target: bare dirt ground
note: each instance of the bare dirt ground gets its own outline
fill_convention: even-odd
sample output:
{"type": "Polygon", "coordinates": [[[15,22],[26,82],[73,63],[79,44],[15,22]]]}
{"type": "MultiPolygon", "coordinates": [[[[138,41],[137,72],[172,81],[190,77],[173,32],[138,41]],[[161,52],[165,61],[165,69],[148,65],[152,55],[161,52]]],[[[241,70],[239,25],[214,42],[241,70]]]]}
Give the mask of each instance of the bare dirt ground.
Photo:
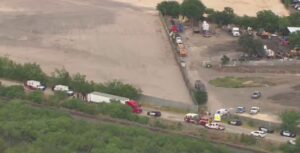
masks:
{"type": "Polygon", "coordinates": [[[177,101],[191,103],[191,100],[185,86],[178,68],[176,64],[157,14],[149,13],[149,9],[111,0],[42,0],[1,0],[0,5],[0,56],[6,55],[12,59],[21,62],[35,62],[41,65],[44,70],[49,73],[56,68],[65,68],[72,73],[79,72],[86,75],[87,79],[102,82],[117,79],[135,85],[143,90],[144,94],[177,101]]]}
{"type": "Polygon", "coordinates": [[[278,118],[272,114],[278,114],[287,109],[300,109],[299,96],[300,94],[298,89],[299,87],[295,85],[300,81],[299,72],[291,73],[294,69],[299,69],[298,65],[281,67],[273,66],[274,71],[263,72],[269,68],[260,65],[251,67],[256,71],[239,71],[239,69],[234,67],[229,68],[232,71],[220,71],[213,68],[219,67],[221,55],[225,54],[232,59],[238,57],[240,53],[237,44],[238,38],[233,37],[228,33],[220,29],[216,29],[216,35],[209,38],[206,38],[198,34],[195,34],[188,28],[183,35],[184,41],[189,47],[189,55],[187,59],[187,67],[189,71],[189,78],[193,81],[200,79],[207,87],[209,97],[208,104],[209,110],[213,112],[221,108],[235,108],[239,106],[245,106],[248,112],[251,106],[257,106],[261,108],[262,115],[252,116],[255,118],[272,121],[278,120],[278,118]],[[225,88],[212,86],[208,81],[218,77],[226,77],[224,76],[245,77],[259,77],[269,81],[275,82],[274,86],[243,88],[225,88]],[[262,91],[262,98],[255,100],[251,99],[251,94],[257,90],[262,91]],[[212,69],[205,68],[201,65],[205,61],[212,61],[213,67],[212,69]],[[281,73],[283,69],[287,73],[281,73]]]}
{"type": "MultiPolygon", "coordinates": [[[[276,14],[281,16],[285,16],[289,15],[289,11],[284,6],[281,2],[280,0],[221,0],[223,1],[217,0],[201,0],[206,7],[216,9],[214,10],[222,11],[225,7],[229,7],[233,8],[235,13],[242,16],[245,15],[252,16],[256,16],[257,11],[266,10],[271,10],[276,14]]],[[[156,7],[157,3],[158,3],[165,0],[115,0],[118,1],[127,2],[136,5],[140,6],[153,8],[156,7]]],[[[181,3],[184,0],[176,0],[181,3]]]]}

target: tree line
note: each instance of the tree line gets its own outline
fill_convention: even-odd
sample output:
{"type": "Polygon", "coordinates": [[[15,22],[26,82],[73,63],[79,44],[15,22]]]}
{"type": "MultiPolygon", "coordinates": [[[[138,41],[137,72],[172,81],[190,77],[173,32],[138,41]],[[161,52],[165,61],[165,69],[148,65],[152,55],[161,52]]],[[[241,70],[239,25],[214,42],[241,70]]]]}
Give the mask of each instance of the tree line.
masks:
{"type": "MultiPolygon", "coordinates": [[[[263,29],[267,32],[271,32],[272,33],[277,32],[286,35],[288,32],[286,28],[289,26],[292,27],[300,27],[300,12],[293,13],[290,16],[280,17],[270,10],[265,10],[257,12],[256,16],[254,17],[249,16],[245,15],[243,16],[239,16],[235,14],[233,9],[229,7],[225,7],[223,11],[216,11],[210,8],[206,8],[204,4],[199,0],[185,0],[180,4],[175,1],[163,1],[157,5],[157,9],[164,15],[173,16],[171,17],[177,18],[181,15],[193,20],[199,21],[200,20],[205,20],[210,21],[222,26],[223,25],[234,24],[244,28],[251,27],[257,30],[263,29]],[[206,17],[202,16],[206,13],[206,17]]],[[[290,43],[296,47],[300,47],[300,32],[296,33],[290,34],[290,43]]]]}
{"type": "Polygon", "coordinates": [[[28,63],[22,64],[16,63],[6,57],[0,57],[0,78],[4,78],[12,80],[21,81],[23,82],[27,80],[35,80],[40,81],[44,83],[49,86],[53,86],[59,84],[66,85],[72,88],[74,91],[85,95],[93,91],[105,92],[106,93],[126,97],[132,99],[138,99],[142,91],[138,88],[134,87],[133,85],[127,84],[117,80],[112,81],[104,83],[96,83],[92,81],[88,81],[85,75],[79,74],[79,73],[72,75],[64,69],[59,70],[55,70],[50,76],[43,72],[41,68],[38,64],[34,63],[28,63]]]}

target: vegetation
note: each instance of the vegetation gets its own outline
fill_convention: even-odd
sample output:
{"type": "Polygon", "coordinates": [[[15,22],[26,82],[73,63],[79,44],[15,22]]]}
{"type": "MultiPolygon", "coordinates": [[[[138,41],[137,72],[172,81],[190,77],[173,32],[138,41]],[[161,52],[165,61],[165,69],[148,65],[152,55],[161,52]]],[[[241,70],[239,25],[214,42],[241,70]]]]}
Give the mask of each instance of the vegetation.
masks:
{"type": "Polygon", "coordinates": [[[72,153],[70,152],[85,153],[151,153],[155,152],[164,153],[183,153],[181,152],[198,153],[202,152],[208,153],[212,152],[217,153],[228,153],[224,148],[220,149],[204,141],[195,140],[182,137],[158,134],[138,128],[130,128],[109,124],[97,124],[90,122],[76,120],[65,114],[57,111],[46,109],[35,109],[25,104],[18,101],[11,101],[8,103],[1,103],[0,108],[0,149],[2,153],[41,153],[72,153]]]}
{"type": "Polygon", "coordinates": [[[166,15],[171,16],[175,18],[179,18],[178,17],[180,13],[180,4],[176,1],[164,1],[160,3],[159,3],[156,8],[163,14],[161,15],[166,15]]]}
{"type": "Polygon", "coordinates": [[[294,13],[289,16],[288,19],[291,25],[295,27],[300,27],[300,12],[296,12],[298,13],[294,13]]]}
{"type": "Polygon", "coordinates": [[[18,64],[9,59],[5,57],[0,57],[0,77],[3,78],[19,81],[34,80],[40,81],[43,83],[47,83],[48,86],[53,86],[59,84],[67,85],[72,88],[76,92],[80,93],[84,95],[93,91],[97,91],[125,97],[132,99],[138,99],[142,91],[139,89],[129,84],[123,83],[117,80],[114,80],[103,84],[90,81],[87,81],[86,76],[78,73],[74,75],[70,75],[65,69],[55,70],[49,77],[41,70],[40,66],[34,63],[33,64],[29,63],[22,64],[18,64]]]}
{"type": "Polygon", "coordinates": [[[202,2],[198,0],[184,0],[181,5],[181,11],[182,15],[187,17],[192,20],[197,21],[203,18],[203,14],[204,14],[206,8],[202,2]]]}
{"type": "Polygon", "coordinates": [[[297,32],[290,34],[289,39],[290,43],[293,47],[297,47],[300,48],[300,32],[297,32]]]}
{"type": "Polygon", "coordinates": [[[281,0],[281,2],[286,6],[284,7],[288,7],[292,4],[293,0],[281,0]]]}
{"type": "Polygon", "coordinates": [[[218,11],[210,11],[210,14],[208,18],[212,21],[220,25],[224,25],[231,24],[233,23],[236,15],[234,13],[233,9],[229,7],[225,7],[223,11],[222,12],[218,11]]]}
{"type": "Polygon", "coordinates": [[[263,48],[263,44],[261,40],[257,39],[254,39],[254,38],[247,35],[242,35],[243,36],[239,37],[239,38],[238,42],[239,44],[243,49],[243,50],[250,58],[255,57],[264,57],[266,53],[263,48]]]}
{"type": "Polygon", "coordinates": [[[209,81],[209,83],[217,87],[234,88],[238,88],[255,87],[262,87],[267,85],[268,86],[276,85],[275,83],[270,80],[266,79],[267,78],[255,77],[236,77],[226,76],[228,77],[217,78],[209,81]]]}
{"type": "Polygon", "coordinates": [[[296,141],[296,145],[286,144],[282,146],[282,149],[284,153],[296,153],[300,152],[300,138],[297,138],[296,141]]]}
{"type": "Polygon", "coordinates": [[[200,105],[202,105],[206,103],[208,99],[208,96],[206,91],[196,90],[197,91],[193,91],[193,95],[195,99],[198,106],[198,111],[200,112],[201,110],[200,105]]]}
{"type": "Polygon", "coordinates": [[[47,77],[45,73],[41,70],[40,66],[34,63],[32,63],[18,64],[12,61],[5,57],[0,57],[0,77],[2,78],[6,78],[19,81],[25,81],[30,79],[43,81],[44,83],[47,79],[47,77]]]}
{"type": "Polygon", "coordinates": [[[20,99],[25,97],[25,93],[23,87],[24,86],[13,86],[5,87],[1,85],[0,86],[0,96],[4,98],[10,99],[14,98],[18,98],[20,99]]]}
{"type": "Polygon", "coordinates": [[[283,129],[292,131],[296,131],[297,127],[300,123],[300,112],[290,111],[285,111],[287,112],[282,113],[280,117],[281,117],[282,123],[281,128],[283,129]]]}
{"type": "Polygon", "coordinates": [[[230,58],[228,56],[224,55],[223,55],[221,59],[221,65],[224,65],[229,64],[230,60],[230,58]]]}

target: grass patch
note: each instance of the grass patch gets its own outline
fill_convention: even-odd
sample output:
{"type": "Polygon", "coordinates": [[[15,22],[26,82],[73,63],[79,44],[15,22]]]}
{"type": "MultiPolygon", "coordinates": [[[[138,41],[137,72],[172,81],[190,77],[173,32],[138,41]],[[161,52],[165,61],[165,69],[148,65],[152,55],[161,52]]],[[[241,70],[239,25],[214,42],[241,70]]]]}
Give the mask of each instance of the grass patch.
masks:
{"type": "Polygon", "coordinates": [[[268,80],[269,79],[258,77],[234,77],[228,76],[230,77],[217,78],[209,81],[209,83],[217,87],[234,88],[239,88],[254,87],[258,87],[273,86],[277,84],[273,82],[268,80]]]}

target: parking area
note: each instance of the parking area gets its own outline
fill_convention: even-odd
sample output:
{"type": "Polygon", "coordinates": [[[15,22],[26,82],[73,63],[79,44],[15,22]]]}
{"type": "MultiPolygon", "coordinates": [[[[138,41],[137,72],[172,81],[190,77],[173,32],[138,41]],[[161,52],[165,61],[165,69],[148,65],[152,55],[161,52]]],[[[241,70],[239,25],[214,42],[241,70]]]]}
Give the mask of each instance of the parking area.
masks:
{"type": "MultiPolygon", "coordinates": [[[[222,55],[226,55],[233,59],[238,58],[242,53],[237,43],[238,38],[231,35],[227,31],[220,29],[216,29],[216,34],[211,37],[204,37],[198,33],[193,33],[189,27],[182,35],[184,42],[188,47],[189,55],[186,59],[187,68],[189,73],[189,77],[192,81],[201,80],[206,86],[209,94],[208,107],[211,112],[214,112],[219,109],[222,108],[234,109],[239,106],[245,106],[248,113],[251,106],[257,106],[261,108],[262,115],[250,115],[250,117],[269,120],[272,121],[279,119],[275,116],[287,109],[300,109],[300,104],[298,101],[300,93],[295,83],[300,81],[299,75],[298,71],[291,74],[289,70],[297,69],[298,65],[280,66],[275,65],[271,66],[260,66],[260,64],[248,66],[251,68],[256,70],[254,71],[241,71],[243,67],[233,66],[228,68],[230,71],[223,69],[220,65],[222,55]],[[216,87],[210,84],[209,81],[218,78],[227,77],[225,76],[242,77],[258,77],[266,81],[272,81],[275,85],[269,86],[238,88],[232,88],[216,87]],[[260,91],[263,95],[257,99],[252,99],[251,96],[254,91],[260,91]],[[202,65],[208,61],[212,64],[212,68],[206,68],[202,65]],[[263,71],[268,69],[268,67],[272,67],[273,71],[263,71]],[[287,73],[280,73],[283,69],[287,73]]],[[[267,60],[260,60],[265,62],[270,62],[267,60]]]]}

